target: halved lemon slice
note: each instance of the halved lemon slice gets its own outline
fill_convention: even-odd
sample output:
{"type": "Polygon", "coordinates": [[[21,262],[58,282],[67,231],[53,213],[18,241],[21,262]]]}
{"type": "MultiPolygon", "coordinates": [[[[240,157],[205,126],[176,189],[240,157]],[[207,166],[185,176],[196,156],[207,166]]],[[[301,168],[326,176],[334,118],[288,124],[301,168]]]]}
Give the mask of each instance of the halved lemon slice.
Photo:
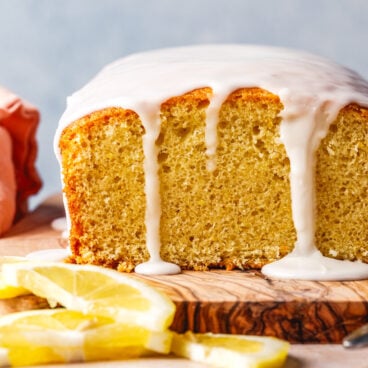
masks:
{"type": "Polygon", "coordinates": [[[69,309],[80,311],[86,314],[91,314],[113,318],[118,322],[127,322],[145,327],[151,330],[164,330],[171,324],[175,311],[175,306],[169,298],[154,288],[128,275],[122,274],[116,271],[97,266],[65,264],[59,263],[30,262],[26,263],[11,263],[3,265],[3,279],[7,284],[18,287],[22,287],[41,297],[48,299],[50,303],[59,304],[69,309]]]}
{"type": "Polygon", "coordinates": [[[287,342],[271,337],[250,336],[242,335],[204,334],[196,334],[188,332],[182,335],[178,334],[174,334],[172,346],[171,350],[174,354],[199,362],[211,365],[215,367],[230,368],[235,368],[239,367],[246,368],[275,368],[282,367],[288,354],[289,346],[287,342]]]}
{"type": "Polygon", "coordinates": [[[31,293],[27,290],[21,287],[17,287],[8,285],[4,282],[2,275],[2,268],[3,264],[7,263],[24,262],[26,261],[26,258],[22,257],[10,256],[4,256],[0,257],[0,299],[7,299],[12,298],[17,296],[30,294],[31,293]]]}
{"type": "Polygon", "coordinates": [[[170,349],[172,334],[168,331],[151,331],[143,327],[120,323],[116,323],[114,319],[92,315],[86,315],[81,312],[63,309],[54,309],[22,312],[10,314],[0,318],[0,361],[1,365],[9,364],[13,366],[49,363],[60,363],[134,358],[140,356],[149,354],[153,351],[167,354],[170,349]]]}

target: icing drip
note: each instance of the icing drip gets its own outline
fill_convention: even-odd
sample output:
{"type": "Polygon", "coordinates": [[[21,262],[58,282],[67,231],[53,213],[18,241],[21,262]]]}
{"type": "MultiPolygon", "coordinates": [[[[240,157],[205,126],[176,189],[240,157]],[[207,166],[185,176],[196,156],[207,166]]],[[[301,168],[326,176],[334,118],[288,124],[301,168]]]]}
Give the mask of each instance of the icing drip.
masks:
{"type": "Polygon", "coordinates": [[[286,106],[285,111],[282,115],[282,121],[280,129],[280,137],[290,161],[290,181],[292,204],[292,212],[294,224],[297,235],[297,242],[296,247],[302,250],[305,255],[315,252],[314,240],[315,226],[315,190],[314,185],[315,179],[314,175],[315,169],[315,151],[321,140],[327,133],[328,126],[320,126],[316,117],[316,110],[319,108],[312,105],[310,111],[304,111],[301,109],[297,112],[290,113],[286,107],[290,103],[287,96],[283,92],[280,97],[286,106]]]}
{"type": "Polygon", "coordinates": [[[216,168],[216,153],[218,142],[217,129],[219,114],[223,102],[224,102],[230,91],[220,93],[219,91],[214,91],[213,97],[210,99],[210,103],[206,111],[205,141],[206,146],[207,164],[207,170],[212,173],[216,168]]]}
{"type": "Polygon", "coordinates": [[[61,218],[57,218],[52,221],[51,224],[52,229],[58,231],[63,232],[67,230],[67,226],[66,219],[65,217],[59,217],[61,218]]]}
{"type": "Polygon", "coordinates": [[[160,184],[158,174],[159,165],[157,159],[158,152],[156,142],[160,133],[160,127],[161,123],[159,113],[159,107],[154,110],[152,116],[140,116],[146,132],[143,137],[143,149],[145,158],[144,163],[145,183],[146,205],[145,223],[146,225],[146,246],[150,256],[150,260],[137,266],[135,269],[136,272],[144,274],[175,274],[180,272],[180,267],[174,264],[162,261],[160,254],[160,219],[161,215],[160,184]]]}
{"type": "Polygon", "coordinates": [[[58,218],[52,221],[51,226],[53,230],[60,231],[62,239],[68,239],[69,234],[68,233],[67,221],[66,217],[60,217],[62,218],[58,218]]]}
{"type": "Polygon", "coordinates": [[[267,265],[263,267],[262,272],[266,275],[283,279],[291,279],[308,280],[323,281],[346,280],[355,280],[368,278],[368,268],[367,264],[360,262],[343,261],[325,257],[317,250],[307,255],[305,254],[299,254],[299,250],[303,252],[300,246],[296,245],[295,249],[289,254],[280,260],[267,265]]]}
{"type": "Polygon", "coordinates": [[[160,202],[156,140],[160,132],[160,122],[159,117],[161,104],[168,99],[202,87],[210,87],[214,91],[207,111],[205,137],[208,170],[213,171],[216,167],[217,131],[218,118],[221,105],[229,94],[239,88],[259,87],[278,95],[284,107],[281,116],[280,137],[290,161],[290,179],[293,219],[297,235],[297,241],[293,252],[283,259],[263,268],[265,274],[282,278],[323,279],[339,279],[368,278],[368,265],[357,262],[339,261],[323,257],[314,245],[315,219],[315,193],[314,184],[315,152],[341,108],[352,102],[368,107],[368,84],[355,73],[320,57],[301,52],[276,48],[233,45],[204,45],[154,51],[135,55],[119,60],[103,69],[91,82],[68,99],[68,106],[60,121],[55,137],[55,150],[59,158],[58,147],[59,137],[64,128],[73,121],[93,111],[114,106],[133,110],[140,116],[146,132],[143,138],[146,202],[146,240],[151,259],[148,263],[138,266],[135,271],[145,273],[174,273],[180,271],[177,266],[163,262],[160,257],[160,202]]]}
{"type": "Polygon", "coordinates": [[[56,248],[54,249],[48,249],[35,251],[28,254],[27,254],[26,258],[32,261],[37,261],[58,262],[63,262],[70,254],[69,250],[60,248],[56,248]]]}
{"type": "MultiPolygon", "coordinates": [[[[47,249],[34,251],[26,255],[26,258],[32,261],[39,261],[58,262],[62,262],[66,260],[71,254],[69,249],[59,248],[53,249],[47,249]]],[[[68,239],[67,225],[67,221],[65,217],[61,217],[53,220],[50,225],[52,229],[61,233],[62,239],[68,239]]]]}

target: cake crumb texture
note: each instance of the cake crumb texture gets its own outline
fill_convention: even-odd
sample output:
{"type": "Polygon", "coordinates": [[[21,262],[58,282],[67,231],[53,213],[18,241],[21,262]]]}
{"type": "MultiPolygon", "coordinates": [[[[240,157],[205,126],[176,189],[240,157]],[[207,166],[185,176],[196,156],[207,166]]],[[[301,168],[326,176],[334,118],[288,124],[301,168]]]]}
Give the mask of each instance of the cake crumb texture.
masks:
{"type": "Polygon", "coordinates": [[[324,255],[329,256],[334,255],[334,258],[352,260],[359,260],[368,263],[368,229],[367,225],[368,213],[368,110],[352,104],[343,109],[329,129],[329,133],[322,142],[317,152],[316,185],[317,206],[316,243],[324,255]]]}
{"type": "Polygon", "coordinates": [[[132,270],[135,264],[148,259],[148,253],[145,246],[145,227],[144,223],[145,205],[142,137],[144,130],[137,115],[133,112],[115,108],[94,113],[78,121],[69,129],[65,130],[60,145],[62,157],[65,188],[72,225],[69,241],[76,263],[89,263],[127,270],[132,270]]]}

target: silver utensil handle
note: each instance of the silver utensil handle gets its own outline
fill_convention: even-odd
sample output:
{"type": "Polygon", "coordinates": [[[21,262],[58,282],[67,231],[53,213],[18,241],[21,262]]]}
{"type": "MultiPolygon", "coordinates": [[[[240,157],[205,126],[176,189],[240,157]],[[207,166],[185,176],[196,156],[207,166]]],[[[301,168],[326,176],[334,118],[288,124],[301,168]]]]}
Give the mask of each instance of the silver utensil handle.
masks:
{"type": "Polygon", "coordinates": [[[361,347],[368,346],[368,324],[366,324],[361,327],[357,329],[343,339],[343,346],[346,348],[357,348],[361,347]]]}

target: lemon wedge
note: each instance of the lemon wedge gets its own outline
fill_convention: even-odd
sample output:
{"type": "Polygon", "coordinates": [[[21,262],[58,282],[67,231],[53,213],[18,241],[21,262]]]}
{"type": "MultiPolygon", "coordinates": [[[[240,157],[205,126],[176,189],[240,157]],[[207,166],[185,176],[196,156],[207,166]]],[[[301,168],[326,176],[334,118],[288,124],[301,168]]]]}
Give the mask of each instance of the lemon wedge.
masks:
{"type": "Polygon", "coordinates": [[[36,295],[47,299],[51,305],[59,304],[69,309],[79,311],[85,314],[91,314],[113,318],[118,322],[134,324],[152,330],[161,331],[169,327],[172,322],[175,311],[175,306],[169,298],[154,288],[130,276],[108,269],[97,266],[39,262],[29,262],[27,263],[9,263],[3,265],[3,279],[6,284],[27,289],[36,295]]]}
{"type": "Polygon", "coordinates": [[[22,312],[10,314],[0,318],[0,366],[9,365],[14,366],[50,363],[63,363],[91,361],[134,358],[154,352],[169,353],[172,334],[168,331],[151,331],[143,327],[120,323],[116,323],[113,319],[94,315],[86,315],[81,312],[63,309],[53,309],[22,312]]]}
{"type": "Polygon", "coordinates": [[[171,351],[176,355],[187,358],[191,360],[207,364],[215,367],[230,368],[277,368],[283,366],[287,356],[290,345],[286,342],[272,337],[237,335],[211,334],[196,334],[188,332],[184,334],[174,334],[171,351]]]}
{"type": "Polygon", "coordinates": [[[31,293],[27,290],[21,287],[16,287],[8,285],[4,282],[2,275],[2,268],[3,264],[7,263],[24,262],[26,261],[26,258],[22,257],[10,256],[4,256],[0,257],[0,299],[7,299],[12,298],[17,296],[30,294],[31,293]]]}

